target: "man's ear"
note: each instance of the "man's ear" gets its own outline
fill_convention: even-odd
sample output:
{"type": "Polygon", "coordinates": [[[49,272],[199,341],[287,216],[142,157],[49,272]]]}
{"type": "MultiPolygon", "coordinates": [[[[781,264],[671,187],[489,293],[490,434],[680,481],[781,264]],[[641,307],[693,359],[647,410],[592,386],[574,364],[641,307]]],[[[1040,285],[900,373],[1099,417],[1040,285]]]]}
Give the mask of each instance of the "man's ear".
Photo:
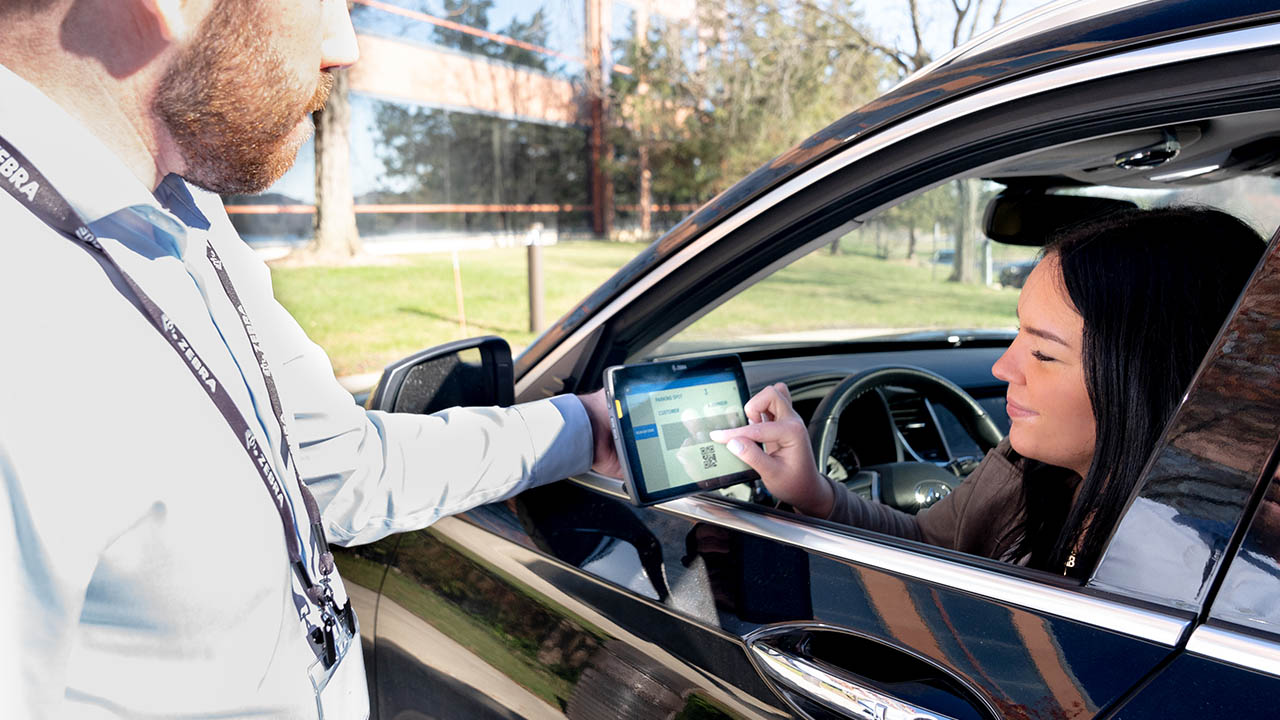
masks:
{"type": "Polygon", "coordinates": [[[170,43],[185,38],[188,32],[188,25],[185,6],[188,4],[183,0],[140,0],[140,4],[152,15],[162,36],[170,43]]]}

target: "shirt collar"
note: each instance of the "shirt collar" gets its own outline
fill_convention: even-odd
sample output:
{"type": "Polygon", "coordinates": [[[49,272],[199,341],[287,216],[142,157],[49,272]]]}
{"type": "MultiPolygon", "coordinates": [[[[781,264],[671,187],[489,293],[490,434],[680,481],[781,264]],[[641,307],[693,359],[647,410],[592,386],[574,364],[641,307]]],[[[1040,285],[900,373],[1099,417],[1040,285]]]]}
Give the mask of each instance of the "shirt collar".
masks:
{"type": "Polygon", "coordinates": [[[211,223],[199,207],[186,181],[178,175],[171,173],[164,178],[156,189],[154,196],[162,206],[188,226],[200,230],[207,230],[211,227],[211,223]]]}
{"type": "Polygon", "coordinates": [[[4,66],[0,66],[0,133],[28,159],[66,199],[83,220],[91,224],[124,208],[147,207],[163,212],[162,205],[142,181],[135,176],[122,161],[87,128],[31,84],[4,66]]]}

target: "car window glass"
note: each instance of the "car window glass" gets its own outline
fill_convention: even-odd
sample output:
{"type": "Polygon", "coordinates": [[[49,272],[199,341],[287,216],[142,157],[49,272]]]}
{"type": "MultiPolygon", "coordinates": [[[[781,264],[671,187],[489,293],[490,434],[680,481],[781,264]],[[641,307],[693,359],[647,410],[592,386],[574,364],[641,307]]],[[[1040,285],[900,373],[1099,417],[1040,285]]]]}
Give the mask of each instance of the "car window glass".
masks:
{"type": "Polygon", "coordinates": [[[1214,619],[1236,623],[1258,631],[1280,635],[1280,472],[1272,480],[1254,515],[1246,535],[1228,570],[1211,612],[1214,619]]]}
{"type": "Polygon", "coordinates": [[[721,347],[798,342],[822,342],[905,337],[927,330],[987,328],[1009,333],[1013,328],[1018,286],[1038,249],[991,244],[991,288],[982,283],[985,262],[972,264],[978,283],[962,284],[949,281],[957,269],[957,234],[973,230],[956,226],[970,186],[977,188],[979,203],[993,197],[999,186],[993,183],[948,183],[906,202],[792,264],[745,291],[683,330],[656,351],[660,355],[721,347]],[[1006,287],[997,287],[1007,268],[1018,277],[1006,287]]]}
{"type": "MultiPolygon", "coordinates": [[[[967,180],[945,183],[868,219],[862,225],[762,279],[696,320],[655,349],[651,356],[784,346],[786,357],[804,357],[807,349],[838,342],[856,356],[860,342],[879,358],[872,364],[898,363],[915,358],[919,363],[968,363],[966,388],[1003,433],[1009,428],[1002,385],[988,370],[1017,330],[1016,310],[1021,286],[1039,258],[1040,247],[1000,244],[987,239],[981,226],[967,226],[958,219],[970,208],[984,208],[1004,187],[996,182],[967,180]],[[955,344],[967,348],[966,361],[932,355],[955,344]],[[960,263],[968,263],[968,282],[958,281],[960,263]],[[974,233],[971,248],[961,241],[965,233],[974,233]]],[[[947,493],[912,504],[910,498],[888,496],[915,481],[908,474],[901,482],[884,474],[886,465],[937,465],[963,476],[975,467],[983,452],[950,410],[909,389],[890,385],[864,395],[842,412],[839,436],[823,464],[826,475],[864,497],[914,514],[947,493]],[[875,469],[877,478],[859,468],[875,469]]],[[[1108,187],[1079,188],[1057,192],[1120,199],[1144,208],[1189,204],[1216,207],[1241,218],[1266,235],[1280,222],[1280,182],[1264,178],[1238,178],[1214,184],[1157,190],[1108,187]]],[[[807,423],[836,381],[793,389],[794,406],[807,423]]],[[[1280,623],[1280,601],[1276,601],[1276,617],[1280,623]]]]}
{"type": "MultiPolygon", "coordinates": [[[[943,338],[955,331],[980,331],[978,335],[1007,336],[1014,331],[1018,291],[1038,256],[1038,248],[990,242],[979,228],[962,222],[968,202],[981,209],[1002,187],[990,181],[958,180],[939,186],[883,212],[852,231],[763,279],[684,328],[652,351],[651,356],[782,344],[943,338]],[[976,236],[966,258],[962,246],[966,233],[976,236]],[[968,282],[959,282],[961,264],[966,266],[968,282]]],[[[1192,203],[1222,209],[1248,222],[1267,237],[1280,222],[1280,181],[1268,178],[1242,177],[1219,183],[1172,189],[1097,187],[1062,190],[1061,194],[1088,194],[1128,200],[1143,208],[1192,203]]]]}

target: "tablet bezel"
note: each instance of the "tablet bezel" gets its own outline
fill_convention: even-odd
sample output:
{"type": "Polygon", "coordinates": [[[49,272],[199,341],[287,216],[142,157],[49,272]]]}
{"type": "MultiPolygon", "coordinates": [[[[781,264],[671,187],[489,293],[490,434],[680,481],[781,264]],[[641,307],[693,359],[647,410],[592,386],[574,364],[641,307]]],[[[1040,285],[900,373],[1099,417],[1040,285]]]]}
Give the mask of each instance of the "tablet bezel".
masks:
{"type": "Polygon", "coordinates": [[[629,412],[624,412],[629,388],[639,383],[670,382],[693,376],[718,374],[728,372],[736,379],[741,403],[745,405],[750,396],[740,358],[734,354],[696,358],[609,367],[605,373],[605,385],[618,455],[628,493],[633,505],[644,506],[758,479],[759,475],[751,469],[727,475],[676,486],[655,492],[648,492],[645,483],[638,481],[644,477],[629,412]]]}

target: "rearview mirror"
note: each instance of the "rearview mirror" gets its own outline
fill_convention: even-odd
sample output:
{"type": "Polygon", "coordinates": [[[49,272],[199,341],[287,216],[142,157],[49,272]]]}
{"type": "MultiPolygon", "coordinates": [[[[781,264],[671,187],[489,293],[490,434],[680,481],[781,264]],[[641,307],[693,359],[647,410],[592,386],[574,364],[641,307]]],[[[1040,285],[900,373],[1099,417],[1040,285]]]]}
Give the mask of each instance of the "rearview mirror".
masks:
{"type": "Polygon", "coordinates": [[[1058,232],[1076,225],[1120,210],[1136,208],[1136,204],[1127,200],[1077,195],[1056,195],[1033,191],[1026,192],[1011,189],[998,194],[987,206],[984,219],[984,229],[988,238],[998,243],[1040,247],[1052,240],[1058,232]]]}
{"type": "Polygon", "coordinates": [[[498,336],[484,336],[444,344],[420,352],[387,367],[366,401],[365,408],[373,410],[427,414],[457,406],[510,406],[514,401],[513,365],[509,344],[498,336]]]}

